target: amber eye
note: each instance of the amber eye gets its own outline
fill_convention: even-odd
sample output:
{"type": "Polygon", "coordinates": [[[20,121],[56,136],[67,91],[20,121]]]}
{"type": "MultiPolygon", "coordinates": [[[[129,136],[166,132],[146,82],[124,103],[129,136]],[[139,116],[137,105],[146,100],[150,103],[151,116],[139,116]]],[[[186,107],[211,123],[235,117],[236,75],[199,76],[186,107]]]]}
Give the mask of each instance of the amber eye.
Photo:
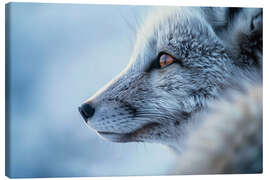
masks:
{"type": "Polygon", "coordinates": [[[162,68],[168,65],[173,63],[175,60],[173,57],[167,54],[162,54],[159,59],[159,64],[161,68],[162,68]]]}

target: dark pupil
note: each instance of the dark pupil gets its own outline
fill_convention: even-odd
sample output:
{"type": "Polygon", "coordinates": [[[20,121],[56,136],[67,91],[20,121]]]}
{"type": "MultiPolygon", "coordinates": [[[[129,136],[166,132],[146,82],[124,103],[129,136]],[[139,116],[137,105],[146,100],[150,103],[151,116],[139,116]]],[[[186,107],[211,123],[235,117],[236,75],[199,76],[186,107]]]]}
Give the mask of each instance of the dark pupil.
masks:
{"type": "Polygon", "coordinates": [[[167,55],[165,54],[163,54],[161,59],[160,64],[164,63],[162,64],[165,65],[166,65],[167,55]]]}

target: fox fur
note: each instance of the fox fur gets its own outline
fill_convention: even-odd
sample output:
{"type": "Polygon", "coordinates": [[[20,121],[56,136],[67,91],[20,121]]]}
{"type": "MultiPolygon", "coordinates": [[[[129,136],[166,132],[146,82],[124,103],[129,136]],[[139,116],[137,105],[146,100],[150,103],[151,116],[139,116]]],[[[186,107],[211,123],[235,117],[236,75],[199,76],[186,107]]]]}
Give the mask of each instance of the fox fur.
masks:
{"type": "Polygon", "coordinates": [[[147,142],[164,144],[170,147],[179,154],[179,163],[175,171],[179,174],[235,173],[247,173],[262,172],[262,36],[262,8],[254,8],[182,7],[160,7],[147,19],[138,32],[136,41],[130,62],[126,69],[106,86],[85,102],[94,110],[90,117],[84,117],[88,125],[97,131],[97,133],[107,140],[115,142],[147,142]],[[163,68],[156,66],[160,56],[165,53],[175,58],[175,62],[163,68]]]}
{"type": "Polygon", "coordinates": [[[203,115],[202,119],[203,123],[193,132],[190,135],[187,140],[186,151],[181,155],[174,171],[177,174],[202,174],[245,173],[258,173],[262,172],[262,92],[262,86],[250,86],[246,88],[246,92],[230,92],[230,99],[223,99],[210,105],[208,112],[203,115]]]}

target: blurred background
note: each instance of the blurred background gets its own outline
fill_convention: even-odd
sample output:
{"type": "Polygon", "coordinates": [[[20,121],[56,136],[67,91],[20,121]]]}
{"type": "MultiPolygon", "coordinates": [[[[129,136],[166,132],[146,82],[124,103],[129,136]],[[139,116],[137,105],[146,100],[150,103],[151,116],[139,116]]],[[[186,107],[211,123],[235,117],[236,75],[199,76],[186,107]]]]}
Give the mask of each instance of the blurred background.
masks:
{"type": "Polygon", "coordinates": [[[52,177],[113,176],[136,175],[165,175],[174,163],[174,156],[167,147],[158,144],[136,143],[121,144],[108,142],[100,138],[93,130],[86,126],[78,111],[78,106],[117,75],[128,63],[132,51],[136,28],[152,8],[141,6],[129,6],[56,4],[22,3],[12,3],[8,5],[7,18],[9,25],[7,30],[9,34],[7,47],[9,51],[6,61],[8,65],[6,70],[9,75],[9,102],[7,102],[9,114],[7,120],[9,124],[8,134],[9,160],[9,167],[6,167],[12,177],[52,177]]]}

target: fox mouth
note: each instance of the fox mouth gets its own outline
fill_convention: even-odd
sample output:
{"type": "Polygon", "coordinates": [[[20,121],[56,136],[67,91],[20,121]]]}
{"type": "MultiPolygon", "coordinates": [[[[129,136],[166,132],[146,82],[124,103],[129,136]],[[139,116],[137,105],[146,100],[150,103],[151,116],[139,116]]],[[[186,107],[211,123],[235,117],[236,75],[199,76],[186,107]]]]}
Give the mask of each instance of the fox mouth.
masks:
{"type": "Polygon", "coordinates": [[[156,122],[152,122],[145,125],[140,128],[134,130],[134,131],[127,133],[118,133],[114,132],[98,131],[97,132],[100,136],[107,140],[114,142],[124,143],[131,142],[144,142],[141,140],[135,138],[140,134],[148,133],[146,132],[156,127],[160,126],[160,124],[156,122]]]}

